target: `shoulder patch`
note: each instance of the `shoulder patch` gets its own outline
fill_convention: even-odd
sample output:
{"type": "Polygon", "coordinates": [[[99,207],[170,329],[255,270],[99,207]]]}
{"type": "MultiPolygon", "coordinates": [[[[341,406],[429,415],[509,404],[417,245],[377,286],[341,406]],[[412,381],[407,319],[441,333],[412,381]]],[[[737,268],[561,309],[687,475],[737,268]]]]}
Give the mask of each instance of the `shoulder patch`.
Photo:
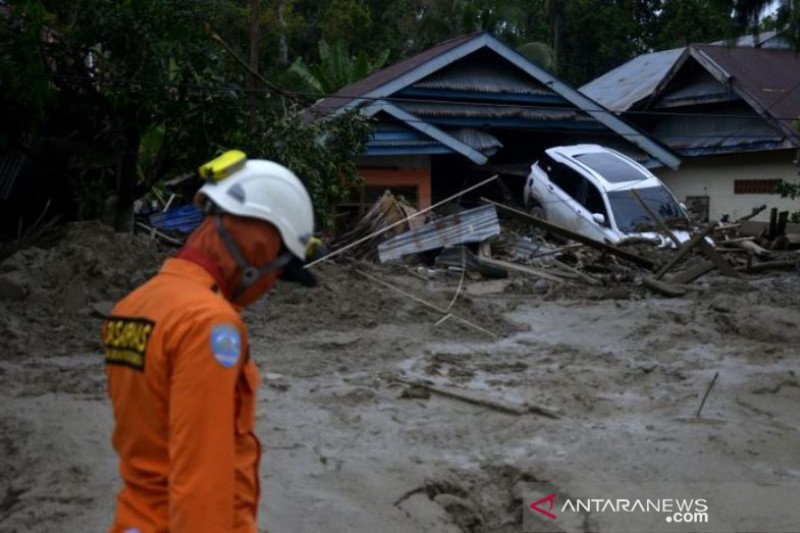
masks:
{"type": "Polygon", "coordinates": [[[242,350],[241,334],[237,328],[230,324],[217,324],[212,329],[210,341],[212,354],[219,364],[226,368],[230,368],[236,365],[242,350]]]}
{"type": "Polygon", "coordinates": [[[104,334],[104,347],[106,364],[127,366],[139,371],[144,371],[146,350],[156,322],[142,318],[110,316],[105,325],[104,334]]]}

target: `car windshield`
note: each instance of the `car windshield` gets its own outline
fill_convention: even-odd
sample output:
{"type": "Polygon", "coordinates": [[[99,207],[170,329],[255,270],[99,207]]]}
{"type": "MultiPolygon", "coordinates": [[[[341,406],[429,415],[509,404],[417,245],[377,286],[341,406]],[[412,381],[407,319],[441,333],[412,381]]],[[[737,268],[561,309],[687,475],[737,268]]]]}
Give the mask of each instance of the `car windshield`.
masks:
{"type": "Polygon", "coordinates": [[[597,152],[578,155],[573,158],[596,172],[605,179],[610,182],[617,183],[632,181],[639,181],[649,178],[639,169],[623,159],[611,153],[605,152],[597,152]]]}
{"type": "MultiPolygon", "coordinates": [[[[655,223],[629,189],[624,190],[608,192],[609,201],[619,230],[626,233],[651,230],[655,228],[655,223]]],[[[653,212],[657,214],[665,221],[679,219],[683,220],[685,216],[681,208],[674,198],[664,186],[653,187],[636,189],[637,193],[653,212]]]]}

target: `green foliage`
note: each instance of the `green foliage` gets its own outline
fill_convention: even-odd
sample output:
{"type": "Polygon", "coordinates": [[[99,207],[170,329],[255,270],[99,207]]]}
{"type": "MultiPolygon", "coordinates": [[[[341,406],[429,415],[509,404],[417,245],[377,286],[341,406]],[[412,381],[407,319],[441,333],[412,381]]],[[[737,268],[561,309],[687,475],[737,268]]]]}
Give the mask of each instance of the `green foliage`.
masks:
{"type": "Polygon", "coordinates": [[[388,50],[381,51],[373,61],[364,50],[358,53],[355,57],[351,57],[343,41],[338,41],[334,46],[330,46],[325,40],[320,40],[319,45],[319,61],[311,66],[306,65],[302,58],[298,58],[290,67],[290,71],[299,77],[309,90],[317,97],[332,93],[341,88],[363,78],[382,67],[390,55],[388,50]]]}
{"type": "Polygon", "coordinates": [[[40,126],[45,118],[46,106],[53,96],[41,52],[41,33],[47,13],[38,2],[28,1],[16,2],[13,12],[9,9],[8,18],[3,17],[0,10],[0,111],[2,126],[0,130],[0,150],[8,150],[19,144],[23,136],[28,132],[40,126]],[[27,57],[27,61],[19,61],[23,57],[27,57]]]}

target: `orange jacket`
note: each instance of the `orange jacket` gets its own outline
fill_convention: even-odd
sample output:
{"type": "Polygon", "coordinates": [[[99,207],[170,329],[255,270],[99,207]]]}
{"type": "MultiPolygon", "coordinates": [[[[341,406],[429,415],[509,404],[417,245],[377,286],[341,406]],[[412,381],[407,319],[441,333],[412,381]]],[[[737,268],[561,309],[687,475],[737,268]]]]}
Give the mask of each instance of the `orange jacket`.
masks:
{"type": "Polygon", "coordinates": [[[254,433],[256,390],[260,382],[259,372],[248,356],[247,331],[237,311],[217,290],[214,278],[202,266],[182,258],[167,259],[160,272],[117,304],[103,328],[109,394],[116,422],[112,443],[120,458],[120,471],[125,485],[119,494],[112,532],[135,531],[139,533],[182,532],[256,532],[256,513],[259,496],[258,467],[261,447],[254,433]]]}

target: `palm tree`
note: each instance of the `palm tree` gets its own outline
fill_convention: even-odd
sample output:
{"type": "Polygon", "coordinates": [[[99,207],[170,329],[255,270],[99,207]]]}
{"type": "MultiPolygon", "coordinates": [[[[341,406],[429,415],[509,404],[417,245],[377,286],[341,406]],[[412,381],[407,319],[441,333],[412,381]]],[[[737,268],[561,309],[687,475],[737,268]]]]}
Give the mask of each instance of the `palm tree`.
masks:
{"type": "Polygon", "coordinates": [[[312,65],[307,65],[301,57],[297,59],[288,69],[298,77],[317,98],[334,92],[343,87],[361,79],[382,67],[385,63],[389,55],[389,50],[380,51],[374,61],[370,59],[366,52],[362,51],[355,57],[351,57],[344,42],[340,41],[331,46],[322,39],[318,44],[320,61],[312,65]]]}

